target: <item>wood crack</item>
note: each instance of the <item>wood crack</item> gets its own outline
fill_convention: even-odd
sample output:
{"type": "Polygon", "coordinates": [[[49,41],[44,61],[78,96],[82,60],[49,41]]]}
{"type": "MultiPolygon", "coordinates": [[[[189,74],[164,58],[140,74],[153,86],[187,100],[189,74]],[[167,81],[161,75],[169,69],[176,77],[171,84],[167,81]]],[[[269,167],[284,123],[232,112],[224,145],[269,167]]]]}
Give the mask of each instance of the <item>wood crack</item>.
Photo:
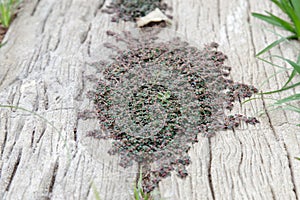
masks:
{"type": "Polygon", "coordinates": [[[49,98],[47,93],[47,89],[48,89],[46,84],[44,82],[43,86],[44,100],[44,109],[47,110],[49,109],[49,98]]]}
{"type": "Polygon", "coordinates": [[[208,170],[208,179],[210,191],[211,191],[212,199],[215,200],[215,194],[213,186],[212,175],[212,153],[211,140],[212,139],[208,138],[209,148],[209,155],[208,170]]]}
{"type": "MultiPolygon", "coordinates": [[[[40,142],[41,140],[41,139],[45,133],[46,129],[44,126],[40,134],[40,135],[37,140],[36,143],[35,147],[36,146],[37,146],[40,142]]],[[[36,147],[33,149],[33,154],[35,152],[36,148],[36,147]]]]}
{"type": "Polygon", "coordinates": [[[31,141],[30,146],[32,149],[33,146],[35,134],[35,127],[34,130],[32,132],[31,137],[31,141]]]}
{"type": "Polygon", "coordinates": [[[253,53],[255,54],[252,56],[256,57],[256,50],[254,42],[254,38],[252,29],[251,24],[251,20],[250,16],[251,10],[251,6],[250,2],[247,1],[248,5],[247,8],[248,6],[247,18],[248,26],[250,34],[250,41],[252,46],[254,50],[253,53]]]}
{"type": "Polygon", "coordinates": [[[15,162],[13,170],[11,175],[10,175],[6,189],[6,191],[9,191],[11,184],[15,176],[17,170],[20,163],[21,158],[22,154],[22,148],[21,150],[20,148],[19,153],[15,162]]]}
{"type": "Polygon", "coordinates": [[[4,81],[7,77],[10,70],[10,68],[8,68],[8,71],[7,69],[3,76],[1,80],[0,81],[0,86],[2,86],[4,81]]]}
{"type": "Polygon", "coordinates": [[[48,190],[48,194],[51,195],[53,191],[54,185],[56,181],[57,170],[58,170],[59,165],[59,161],[58,159],[55,163],[53,170],[53,171],[50,183],[48,190]]]}
{"type": "Polygon", "coordinates": [[[3,141],[1,145],[1,153],[0,157],[2,158],[4,151],[4,150],[6,146],[7,139],[8,129],[7,124],[7,120],[6,118],[4,129],[4,137],[3,141]]]}
{"type": "Polygon", "coordinates": [[[86,39],[87,41],[88,33],[90,32],[91,28],[91,23],[89,23],[88,28],[85,32],[81,34],[80,41],[81,44],[85,43],[86,39]]]}
{"type": "Polygon", "coordinates": [[[95,18],[99,10],[101,10],[105,4],[106,0],[103,0],[103,1],[99,3],[99,4],[95,10],[93,14],[94,16],[95,18]]]}
{"type": "MultiPolygon", "coordinates": [[[[286,143],[283,140],[283,147],[285,152],[287,156],[289,170],[290,172],[291,180],[293,187],[292,189],[294,193],[296,200],[298,200],[298,198],[296,190],[296,185],[295,176],[293,175],[292,164],[291,159],[295,159],[293,158],[291,158],[290,154],[287,149],[286,143]]],[[[272,123],[271,118],[267,109],[266,105],[263,94],[262,96],[262,100],[263,108],[266,114],[269,124],[270,128],[271,128],[273,133],[277,140],[279,140],[279,137],[275,129],[275,128],[272,123]]]]}
{"type": "Polygon", "coordinates": [[[220,0],[217,0],[217,8],[218,12],[217,10],[218,16],[218,21],[220,28],[221,26],[221,9],[220,0]]]}
{"type": "Polygon", "coordinates": [[[51,7],[45,18],[42,23],[41,33],[44,33],[46,24],[50,16],[53,11],[53,7],[51,7]]]}
{"type": "Polygon", "coordinates": [[[37,0],[31,13],[31,16],[35,16],[34,15],[41,0],[37,0]]]}

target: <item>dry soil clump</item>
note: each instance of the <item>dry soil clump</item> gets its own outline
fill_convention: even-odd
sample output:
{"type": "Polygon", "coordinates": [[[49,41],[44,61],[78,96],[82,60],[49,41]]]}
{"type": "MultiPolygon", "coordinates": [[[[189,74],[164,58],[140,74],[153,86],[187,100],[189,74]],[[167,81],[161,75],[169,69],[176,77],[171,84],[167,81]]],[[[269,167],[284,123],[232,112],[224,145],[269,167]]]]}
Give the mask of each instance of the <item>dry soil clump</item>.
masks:
{"type": "Polygon", "coordinates": [[[96,130],[88,134],[96,138],[114,138],[113,146],[109,153],[121,155],[120,165],[124,167],[132,165],[134,161],[143,167],[143,186],[145,191],[152,191],[158,184],[161,179],[169,175],[172,170],[176,170],[180,178],[188,175],[185,166],[191,162],[187,153],[192,144],[200,140],[199,133],[210,138],[218,131],[235,128],[243,121],[250,124],[259,123],[256,119],[238,114],[227,116],[224,111],[233,109],[233,102],[250,96],[258,90],[252,86],[236,83],[228,78],[231,68],[223,64],[227,57],[223,53],[217,50],[218,45],[214,42],[200,50],[177,38],[166,42],[158,42],[154,36],[133,37],[129,32],[118,34],[108,31],[108,35],[126,44],[127,48],[123,50],[108,43],[107,47],[115,49],[118,54],[113,57],[113,61],[100,67],[104,76],[99,82],[96,90],[93,94],[93,98],[100,123],[106,134],[96,130]]]}

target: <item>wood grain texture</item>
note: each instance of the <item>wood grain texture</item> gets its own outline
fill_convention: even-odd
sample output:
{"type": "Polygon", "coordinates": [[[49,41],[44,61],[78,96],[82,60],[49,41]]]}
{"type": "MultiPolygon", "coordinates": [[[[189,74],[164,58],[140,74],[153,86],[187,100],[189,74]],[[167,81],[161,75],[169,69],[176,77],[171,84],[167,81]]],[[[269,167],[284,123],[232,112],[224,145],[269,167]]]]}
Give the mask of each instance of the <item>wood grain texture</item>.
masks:
{"type": "MultiPolygon", "coordinates": [[[[95,140],[86,136],[87,131],[97,128],[98,121],[93,119],[85,120],[76,118],[82,110],[94,108],[92,103],[85,94],[94,87],[94,83],[85,77],[97,73],[97,62],[108,57],[111,52],[103,47],[103,43],[109,40],[105,33],[107,29],[119,32],[126,29],[136,31],[133,24],[122,22],[118,24],[110,22],[110,16],[101,12],[102,7],[110,2],[98,0],[66,0],[62,1],[48,0],[25,1],[23,8],[6,35],[7,44],[0,50],[0,104],[25,108],[29,111],[12,108],[0,108],[0,199],[95,199],[92,184],[96,187],[102,200],[130,199],[133,191],[133,185],[138,171],[136,165],[125,169],[118,165],[118,156],[110,156],[107,152],[111,145],[111,141],[95,140]],[[47,121],[35,116],[31,112],[43,116],[47,121]]],[[[228,199],[300,199],[300,162],[293,158],[300,155],[300,129],[293,125],[300,121],[300,116],[287,111],[273,111],[260,117],[261,124],[255,127],[245,125],[233,131],[220,132],[213,138],[201,138],[200,142],[194,145],[190,151],[192,163],[188,168],[189,176],[183,180],[174,174],[161,182],[158,191],[163,199],[169,200],[228,199]]],[[[233,68],[231,76],[235,81],[258,86],[270,75],[279,70],[255,59],[254,54],[274,40],[276,36],[268,31],[266,25],[250,16],[253,11],[261,12],[265,10],[278,11],[269,1],[252,0],[234,0],[230,1],[212,0],[208,2],[203,0],[167,0],[173,9],[171,13],[174,17],[172,26],[163,32],[169,37],[178,36],[200,47],[213,41],[220,43],[219,49],[227,54],[229,58],[227,64],[233,68]]],[[[263,101],[259,100],[241,106],[237,103],[233,113],[239,112],[250,116],[264,110],[263,101]]],[[[281,45],[273,50],[271,54],[282,55],[295,59],[299,43],[281,45]]],[[[265,91],[280,88],[289,74],[282,73],[277,75],[260,88],[265,91]]],[[[278,98],[298,92],[289,91],[283,94],[277,94],[272,97],[278,98]]]]}

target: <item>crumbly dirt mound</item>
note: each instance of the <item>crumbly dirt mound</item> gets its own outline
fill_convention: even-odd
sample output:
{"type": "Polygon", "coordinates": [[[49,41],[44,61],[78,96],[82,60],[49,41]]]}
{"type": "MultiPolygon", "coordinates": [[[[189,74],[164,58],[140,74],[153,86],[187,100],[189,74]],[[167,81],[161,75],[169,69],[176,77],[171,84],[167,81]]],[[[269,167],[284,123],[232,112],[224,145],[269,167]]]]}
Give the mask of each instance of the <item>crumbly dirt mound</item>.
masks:
{"type": "Polygon", "coordinates": [[[145,16],[156,8],[158,8],[163,11],[167,10],[167,5],[160,0],[113,0],[111,4],[102,11],[109,14],[113,14],[112,21],[117,23],[120,19],[126,21],[132,21],[134,22],[137,18],[145,16]]]}
{"type": "Polygon", "coordinates": [[[117,41],[122,41],[127,47],[125,51],[108,43],[107,47],[116,49],[118,53],[110,64],[100,66],[103,70],[104,78],[99,80],[97,88],[93,93],[93,97],[97,113],[102,129],[107,130],[105,135],[96,130],[88,134],[96,138],[111,138],[115,140],[109,154],[119,154],[121,158],[120,166],[127,167],[132,165],[134,161],[143,167],[143,186],[145,191],[152,191],[158,184],[161,179],[169,175],[172,170],[176,170],[180,178],[188,175],[185,166],[191,163],[187,153],[191,145],[199,140],[199,132],[204,136],[211,137],[218,131],[238,127],[242,120],[253,125],[259,122],[255,119],[238,114],[229,116],[225,115],[224,110],[232,110],[234,101],[249,97],[258,90],[254,87],[234,82],[228,78],[231,68],[223,64],[227,57],[221,52],[216,50],[217,44],[213,43],[200,50],[177,38],[167,42],[157,42],[154,37],[146,36],[135,38],[128,32],[118,34],[108,31],[108,35],[115,37],[117,41]]]}

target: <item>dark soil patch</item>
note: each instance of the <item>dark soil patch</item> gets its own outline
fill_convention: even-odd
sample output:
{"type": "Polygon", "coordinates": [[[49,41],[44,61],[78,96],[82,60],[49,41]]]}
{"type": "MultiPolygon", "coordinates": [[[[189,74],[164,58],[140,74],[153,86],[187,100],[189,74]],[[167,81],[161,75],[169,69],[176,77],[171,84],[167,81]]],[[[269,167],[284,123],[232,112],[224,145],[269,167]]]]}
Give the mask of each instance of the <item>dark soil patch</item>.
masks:
{"type": "Polygon", "coordinates": [[[146,15],[157,8],[158,8],[162,11],[163,11],[167,10],[168,6],[160,0],[113,0],[111,4],[102,11],[109,14],[113,14],[112,21],[117,23],[120,19],[126,21],[131,21],[135,22],[136,18],[142,17],[146,15]]]}
{"type": "Polygon", "coordinates": [[[1,45],[1,44],[8,29],[3,27],[3,26],[0,25],[0,47],[1,45]]]}
{"type": "Polygon", "coordinates": [[[118,153],[121,157],[120,166],[127,167],[132,165],[134,161],[143,167],[143,187],[146,192],[152,191],[158,184],[161,179],[169,175],[171,171],[176,170],[179,176],[183,178],[189,175],[185,167],[191,162],[187,153],[192,144],[200,140],[199,133],[211,138],[217,131],[236,128],[243,121],[250,124],[258,123],[257,119],[238,114],[227,116],[225,110],[232,110],[234,101],[249,97],[258,90],[252,86],[236,83],[228,78],[231,68],[223,64],[228,57],[217,49],[217,44],[213,43],[200,50],[177,38],[167,42],[157,42],[155,37],[148,35],[144,35],[140,37],[133,37],[128,31],[121,35],[108,31],[108,35],[112,36],[118,41],[126,44],[127,49],[121,49],[111,44],[106,44],[107,48],[114,48],[118,54],[114,56],[112,62],[99,66],[105,78],[99,81],[97,88],[92,94],[101,128],[105,130],[106,134],[98,130],[89,133],[89,135],[100,139],[110,138],[114,139],[113,146],[109,153],[113,155],[118,153]]]}

